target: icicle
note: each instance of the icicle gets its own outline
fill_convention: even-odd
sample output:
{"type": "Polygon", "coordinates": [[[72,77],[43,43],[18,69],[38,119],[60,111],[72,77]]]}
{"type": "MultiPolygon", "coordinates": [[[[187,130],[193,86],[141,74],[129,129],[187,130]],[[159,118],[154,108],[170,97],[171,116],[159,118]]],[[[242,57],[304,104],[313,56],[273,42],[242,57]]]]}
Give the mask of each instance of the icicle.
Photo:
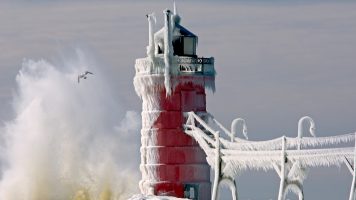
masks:
{"type": "Polygon", "coordinates": [[[154,61],[155,49],[154,38],[153,23],[156,23],[156,18],[154,13],[150,14],[148,14],[146,15],[148,20],[149,26],[149,45],[147,47],[147,55],[150,60],[152,68],[154,67],[154,61]]]}
{"type": "Polygon", "coordinates": [[[169,96],[171,93],[172,92],[170,80],[170,73],[172,61],[173,54],[172,39],[172,32],[171,17],[171,13],[169,10],[165,10],[164,12],[165,16],[165,24],[164,43],[165,47],[164,50],[164,54],[165,68],[164,79],[165,77],[164,83],[166,91],[166,95],[169,96]]]}

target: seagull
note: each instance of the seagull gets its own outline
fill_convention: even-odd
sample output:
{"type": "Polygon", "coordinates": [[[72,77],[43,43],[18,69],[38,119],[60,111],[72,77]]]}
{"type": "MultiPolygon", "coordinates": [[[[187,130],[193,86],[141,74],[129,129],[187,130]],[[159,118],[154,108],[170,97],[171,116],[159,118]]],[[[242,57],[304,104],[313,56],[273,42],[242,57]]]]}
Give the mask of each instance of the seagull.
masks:
{"type": "Polygon", "coordinates": [[[89,74],[93,75],[93,73],[89,71],[86,71],[82,74],[78,75],[78,83],[79,83],[81,78],[86,79],[87,79],[87,75],[89,74]]]}

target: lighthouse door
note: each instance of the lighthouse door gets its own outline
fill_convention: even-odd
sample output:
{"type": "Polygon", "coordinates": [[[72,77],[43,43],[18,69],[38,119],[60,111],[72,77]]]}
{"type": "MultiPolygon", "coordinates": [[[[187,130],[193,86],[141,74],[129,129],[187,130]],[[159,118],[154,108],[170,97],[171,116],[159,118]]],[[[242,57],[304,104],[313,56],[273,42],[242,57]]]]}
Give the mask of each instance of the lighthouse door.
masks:
{"type": "Polygon", "coordinates": [[[192,90],[186,91],[182,90],[184,91],[181,91],[181,108],[183,112],[196,111],[196,91],[192,90]]]}
{"type": "Polygon", "coordinates": [[[189,198],[191,200],[198,200],[199,198],[199,185],[197,184],[191,183],[188,183],[184,184],[184,198],[189,198]]]}

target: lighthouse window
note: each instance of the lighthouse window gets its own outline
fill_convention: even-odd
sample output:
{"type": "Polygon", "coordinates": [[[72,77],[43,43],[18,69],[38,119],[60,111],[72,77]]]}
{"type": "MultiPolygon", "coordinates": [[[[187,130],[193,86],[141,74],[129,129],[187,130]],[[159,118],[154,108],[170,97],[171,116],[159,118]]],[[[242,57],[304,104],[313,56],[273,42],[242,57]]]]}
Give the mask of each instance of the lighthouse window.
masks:
{"type": "Polygon", "coordinates": [[[174,55],[183,56],[196,56],[196,37],[191,37],[181,36],[174,40],[173,43],[174,55]]]}
{"type": "Polygon", "coordinates": [[[183,47],[184,45],[184,55],[195,55],[196,51],[195,53],[195,38],[193,37],[184,37],[184,41],[182,42],[184,42],[183,47]]]}
{"type": "Polygon", "coordinates": [[[177,39],[173,41],[174,56],[175,55],[182,56],[184,54],[183,51],[183,46],[182,42],[183,44],[182,40],[183,42],[183,37],[178,37],[177,39]]]}

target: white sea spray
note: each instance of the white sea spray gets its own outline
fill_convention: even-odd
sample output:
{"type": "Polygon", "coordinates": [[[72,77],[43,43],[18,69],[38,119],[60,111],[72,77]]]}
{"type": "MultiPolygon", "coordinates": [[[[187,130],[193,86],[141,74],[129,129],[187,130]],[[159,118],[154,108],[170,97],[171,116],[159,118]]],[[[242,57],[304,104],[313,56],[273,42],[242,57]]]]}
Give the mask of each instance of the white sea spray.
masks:
{"type": "Polygon", "coordinates": [[[69,59],[60,64],[54,64],[44,60],[25,60],[16,78],[17,87],[13,102],[15,116],[13,120],[6,122],[0,133],[2,140],[0,144],[1,153],[0,200],[6,200],[93,200],[126,199],[134,193],[137,193],[138,172],[134,157],[138,156],[139,134],[138,128],[140,123],[140,118],[136,112],[124,110],[112,93],[104,75],[100,73],[100,67],[85,56],[81,51],[77,51],[75,58],[69,59]],[[89,76],[78,84],[77,76],[86,70],[92,71],[95,75],[89,76]]]}

